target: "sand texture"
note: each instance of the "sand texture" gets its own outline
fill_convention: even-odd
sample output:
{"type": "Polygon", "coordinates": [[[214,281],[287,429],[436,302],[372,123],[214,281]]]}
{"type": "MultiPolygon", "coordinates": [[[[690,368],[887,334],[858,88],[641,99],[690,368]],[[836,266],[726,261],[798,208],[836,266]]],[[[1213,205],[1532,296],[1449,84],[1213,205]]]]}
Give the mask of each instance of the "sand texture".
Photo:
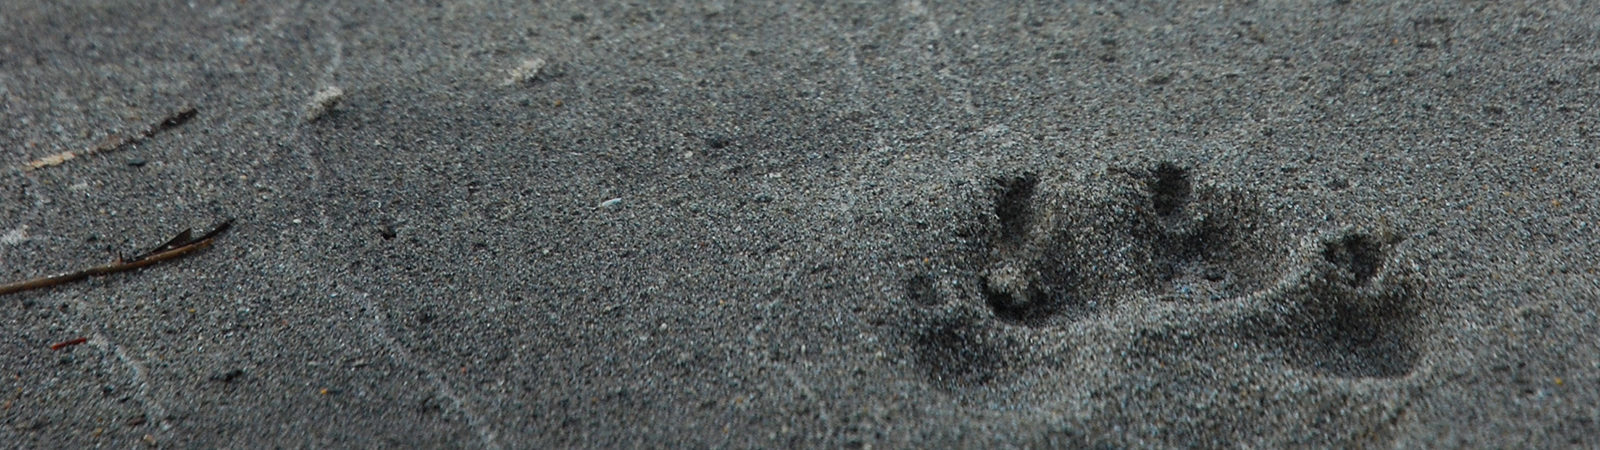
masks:
{"type": "Polygon", "coordinates": [[[207,249],[144,269],[0,297],[0,446],[626,448],[1600,447],[1600,6],[1589,2],[867,2],[472,2],[2,1],[0,12],[0,283],[79,269],[140,253],[184,230],[236,219],[207,249]]]}

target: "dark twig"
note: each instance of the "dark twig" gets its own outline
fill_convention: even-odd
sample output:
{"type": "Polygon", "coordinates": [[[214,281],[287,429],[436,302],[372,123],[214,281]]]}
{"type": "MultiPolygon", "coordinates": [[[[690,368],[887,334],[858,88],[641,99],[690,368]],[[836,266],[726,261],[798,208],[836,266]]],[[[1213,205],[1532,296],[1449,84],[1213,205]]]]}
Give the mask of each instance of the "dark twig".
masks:
{"type": "Polygon", "coordinates": [[[0,285],[0,296],[24,291],[44,288],[81,280],[90,277],[107,275],[141,268],[164,261],[184,256],[193,252],[211,245],[216,237],[231,227],[232,218],[221,223],[205,234],[197,238],[190,238],[190,230],[184,230],[173,239],[157,247],[131,258],[78,271],[36,278],[3,285],[0,285]]]}
{"type": "Polygon", "coordinates": [[[83,344],[87,342],[89,338],[82,337],[77,338],[53,344],[49,347],[52,350],[58,351],[70,347],[83,344]]]}
{"type": "Polygon", "coordinates": [[[197,115],[197,109],[192,106],[188,106],[163,118],[159,122],[152,124],[145,129],[132,136],[112,136],[98,146],[82,151],[67,151],[35,160],[24,166],[25,170],[36,170],[61,164],[72,159],[105,153],[117,152],[142,142],[158,134],[182,125],[186,123],[197,115]]]}

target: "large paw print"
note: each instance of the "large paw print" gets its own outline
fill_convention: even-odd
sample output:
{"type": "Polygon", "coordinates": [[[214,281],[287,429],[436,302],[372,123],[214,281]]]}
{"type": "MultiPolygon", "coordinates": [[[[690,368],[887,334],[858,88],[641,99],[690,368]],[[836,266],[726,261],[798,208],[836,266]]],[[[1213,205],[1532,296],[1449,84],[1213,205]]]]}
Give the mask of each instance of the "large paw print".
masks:
{"type": "Polygon", "coordinates": [[[994,216],[998,226],[982,277],[986,301],[1000,320],[1033,326],[1048,326],[1081,319],[1121,301],[1139,298],[1169,301],[1205,301],[1233,297],[1261,289],[1277,275],[1283,256],[1266,247],[1284,240],[1261,223],[1261,214],[1250,205],[1245,194],[1207,186],[1196,186],[1188,170],[1166,162],[1146,171],[1114,171],[1109,183],[1097,186],[1058,181],[1043,189],[1037,176],[1026,175],[1000,180],[994,216]]]}
{"type": "MultiPolygon", "coordinates": [[[[933,379],[969,384],[981,382],[1007,358],[998,342],[1006,338],[1003,330],[1051,329],[1102,318],[1119,307],[1185,309],[1213,318],[1210,333],[1273,350],[1287,363],[1313,373],[1341,377],[1391,377],[1409,374],[1416,361],[1417,284],[1409,271],[1390,262],[1401,239],[1392,234],[1351,230],[1295,241],[1260,206],[1255,193],[1194,179],[1192,169],[1162,162],[1149,168],[1109,170],[1104,176],[1072,178],[1025,173],[993,179],[993,204],[982,227],[987,242],[975,259],[976,296],[954,300],[980,305],[989,317],[934,321],[918,332],[917,351],[933,379]]],[[[906,281],[907,294],[925,308],[940,304],[933,277],[917,275],[906,281]]]]}

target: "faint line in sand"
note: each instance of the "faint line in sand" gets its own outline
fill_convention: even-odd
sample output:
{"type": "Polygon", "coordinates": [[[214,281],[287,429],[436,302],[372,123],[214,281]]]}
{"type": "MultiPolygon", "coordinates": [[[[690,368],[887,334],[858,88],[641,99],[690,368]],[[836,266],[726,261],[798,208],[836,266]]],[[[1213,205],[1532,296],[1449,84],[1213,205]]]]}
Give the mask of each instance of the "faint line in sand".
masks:
{"type": "Polygon", "coordinates": [[[325,20],[333,23],[326,35],[325,41],[329,43],[332,55],[328,64],[324,69],[322,76],[321,83],[325,86],[331,85],[336,71],[342,66],[343,52],[343,42],[337,36],[335,30],[340,29],[339,22],[331,12],[338,7],[338,1],[330,1],[327,10],[324,15],[325,20]]]}
{"type": "MultiPolygon", "coordinates": [[[[828,406],[815,392],[789,365],[772,359],[764,352],[758,352],[752,356],[769,367],[775,368],[782,372],[794,388],[798,391],[804,399],[816,405],[817,417],[821,422],[825,436],[833,436],[834,428],[829,413],[827,412],[828,406]]],[[[764,349],[768,348],[764,340],[757,336],[758,330],[752,330],[746,337],[746,342],[756,349],[764,349]]]]}
{"type": "MultiPolygon", "coordinates": [[[[164,431],[171,428],[164,405],[150,397],[151,387],[144,367],[141,361],[128,355],[122,346],[111,340],[102,333],[96,331],[89,343],[104,348],[109,348],[119,361],[126,365],[132,373],[135,391],[134,395],[145,407],[147,418],[161,424],[157,432],[164,431]]],[[[83,302],[78,302],[81,309],[83,302]]]]}
{"type": "Polygon", "coordinates": [[[370,335],[375,336],[402,364],[418,369],[440,394],[446,397],[455,409],[465,417],[469,426],[473,427],[486,447],[494,449],[501,448],[497,441],[497,435],[484,421],[481,414],[471,408],[467,403],[444,379],[442,375],[430,367],[417,361],[409,351],[388,333],[382,313],[371,300],[368,293],[357,291],[356,295],[360,297],[360,304],[370,317],[364,326],[370,335]]]}
{"type": "Polygon", "coordinates": [[[968,80],[953,73],[951,68],[955,66],[954,62],[947,56],[948,49],[935,50],[931,45],[938,44],[943,38],[943,30],[924,4],[919,0],[908,0],[901,3],[901,7],[910,17],[922,19],[927,32],[922,34],[925,42],[915,40],[916,34],[907,38],[913,40],[909,46],[918,51],[925,60],[938,62],[943,67],[933,74],[935,79],[949,80],[954,86],[951,90],[951,96],[958,99],[964,111],[969,114],[976,114],[977,110],[972,101],[970,90],[965,87],[971,84],[968,80]]]}

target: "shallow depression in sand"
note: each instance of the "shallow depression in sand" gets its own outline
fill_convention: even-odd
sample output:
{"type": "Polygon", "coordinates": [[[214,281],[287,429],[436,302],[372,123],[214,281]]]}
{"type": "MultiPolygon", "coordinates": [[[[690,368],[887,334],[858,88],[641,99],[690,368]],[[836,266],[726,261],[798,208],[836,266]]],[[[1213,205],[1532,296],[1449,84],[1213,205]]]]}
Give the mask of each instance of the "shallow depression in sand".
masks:
{"type": "MultiPolygon", "coordinates": [[[[1329,224],[1342,230],[1313,237],[1289,236],[1262,207],[1259,194],[1196,178],[1195,169],[1164,161],[1148,167],[1112,169],[1094,177],[1045,177],[1032,172],[997,175],[988,180],[991,204],[982,206],[983,245],[971,270],[978,295],[947,300],[938,296],[938,279],[928,274],[913,274],[904,282],[908,302],[936,317],[912,326],[914,354],[935,383],[955,390],[991,382],[1007,370],[1006,361],[1032,359],[1008,357],[1007,340],[1022,340],[1032,330],[1054,330],[1087,321],[1108,320],[1120,307],[1193,313],[1204,318],[1197,333],[1235,343],[1239,351],[1256,352],[1315,376],[1389,378],[1408,375],[1416,365],[1420,285],[1403,265],[1389,263],[1402,239],[1392,232],[1329,224]]],[[[1168,326],[1152,321],[1144,326],[1161,335],[1168,326]]]]}

